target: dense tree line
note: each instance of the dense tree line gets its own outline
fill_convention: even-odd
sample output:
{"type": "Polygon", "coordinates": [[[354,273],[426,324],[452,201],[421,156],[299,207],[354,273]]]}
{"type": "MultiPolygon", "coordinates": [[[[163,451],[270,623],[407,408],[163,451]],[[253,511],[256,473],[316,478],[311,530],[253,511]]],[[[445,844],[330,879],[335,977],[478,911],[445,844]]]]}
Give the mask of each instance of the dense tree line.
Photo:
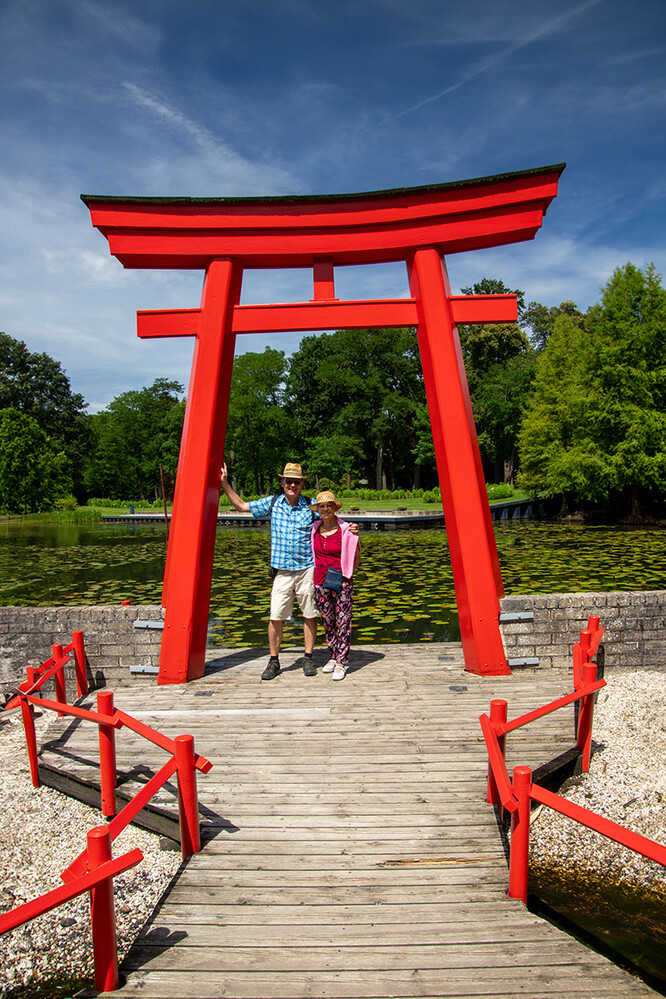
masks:
{"type": "MultiPolygon", "coordinates": [[[[597,303],[584,314],[570,301],[553,308],[526,301],[518,289],[519,323],[459,327],[459,332],[486,479],[491,482],[515,482],[534,493],[563,496],[563,511],[586,503],[625,506],[639,519],[646,501],[664,496],[666,485],[666,293],[653,266],[640,269],[629,263],[612,274],[597,303]]],[[[366,483],[374,488],[432,487],[438,481],[416,333],[413,329],[344,330],[305,337],[292,357],[272,348],[235,358],[225,449],[225,455],[237,488],[247,496],[272,490],[285,460],[299,460],[306,468],[312,488],[322,483],[345,487],[366,483]]],[[[0,333],[0,509],[9,510],[47,509],[72,492],[81,503],[90,497],[158,499],[163,481],[168,495],[173,492],[185,407],[182,385],[159,378],[150,387],[121,394],[101,413],[86,415],[84,399],[73,392],[60,365],[46,354],[31,354],[23,343],[0,333]]],[[[503,282],[484,278],[464,293],[507,293],[503,282]]]]}
{"type": "Polygon", "coordinates": [[[85,413],[85,402],[80,394],[72,392],[69,381],[60,364],[45,353],[31,353],[23,342],[16,340],[4,333],[0,333],[0,510],[26,511],[51,508],[55,500],[74,492],[81,496],[84,492],[82,474],[89,443],[89,427],[85,413]]]}
{"type": "Polygon", "coordinates": [[[586,502],[619,508],[629,500],[631,518],[641,519],[645,502],[662,498],[666,490],[666,293],[652,264],[641,270],[630,263],[616,270],[602,292],[602,299],[583,316],[567,306],[554,316],[536,373],[533,393],[528,401],[518,440],[522,471],[519,481],[528,489],[548,496],[563,495],[563,511],[586,502]]]}

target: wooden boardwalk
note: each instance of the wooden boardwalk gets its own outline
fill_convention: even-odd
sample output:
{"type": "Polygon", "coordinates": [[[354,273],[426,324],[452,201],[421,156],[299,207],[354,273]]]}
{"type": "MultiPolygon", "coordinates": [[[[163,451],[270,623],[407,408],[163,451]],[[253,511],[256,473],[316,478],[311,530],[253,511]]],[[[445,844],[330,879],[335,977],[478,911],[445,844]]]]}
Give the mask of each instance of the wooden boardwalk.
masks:
{"type": "MultiPolygon", "coordinates": [[[[571,678],[551,671],[482,679],[463,672],[461,647],[448,645],[362,647],[353,653],[354,668],[340,684],[323,674],[305,678],[295,653],[282,653],[283,675],[268,684],[258,681],[265,659],[252,650],[217,659],[203,679],[185,686],[136,685],[116,689],[116,704],[167,734],[193,733],[197,750],[214,762],[213,771],[198,780],[205,849],[188,860],[123,965],[123,997],[233,997],[255,999],[298,997],[503,997],[615,999],[658,993],[507,897],[508,871],[494,810],[485,803],[486,754],[477,719],[494,696],[508,699],[510,718],[571,689],[571,678]]],[[[509,742],[508,763],[539,765],[572,745],[572,712],[566,709],[521,731],[509,742]]],[[[96,732],[61,720],[62,739],[44,748],[43,760],[80,770],[87,758],[96,759],[96,732]]],[[[165,759],[123,731],[118,740],[120,766],[137,775],[165,759]]]]}

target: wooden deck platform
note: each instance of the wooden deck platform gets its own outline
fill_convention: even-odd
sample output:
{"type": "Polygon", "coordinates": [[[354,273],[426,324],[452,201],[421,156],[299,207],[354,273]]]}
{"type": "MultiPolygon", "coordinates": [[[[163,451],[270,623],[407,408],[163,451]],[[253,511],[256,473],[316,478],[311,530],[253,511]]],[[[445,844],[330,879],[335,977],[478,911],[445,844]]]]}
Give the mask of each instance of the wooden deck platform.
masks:
{"type": "MultiPolygon", "coordinates": [[[[325,674],[304,678],[296,652],[282,653],[283,675],[268,683],[258,680],[266,658],[249,649],[215,659],[204,679],[184,686],[158,687],[147,681],[115,690],[116,704],[167,734],[193,733],[197,750],[213,761],[214,769],[198,781],[205,849],[189,859],[125,961],[123,997],[233,997],[255,999],[298,997],[503,997],[616,999],[657,993],[507,896],[507,862],[494,811],[485,801],[486,757],[478,719],[493,697],[506,697],[511,718],[571,689],[571,678],[555,672],[516,672],[510,677],[480,678],[464,672],[460,646],[423,644],[418,646],[363,646],[353,652],[353,668],[342,683],[325,674]]],[[[509,740],[508,763],[540,765],[572,745],[573,713],[568,709],[522,730],[509,740]]],[[[96,732],[61,719],[42,753],[42,762],[87,782],[85,760],[96,760],[96,732]]],[[[144,780],[147,770],[165,759],[123,730],[118,737],[119,763],[131,779],[144,780]]],[[[160,804],[166,814],[174,804],[165,797],[160,804]]]]}

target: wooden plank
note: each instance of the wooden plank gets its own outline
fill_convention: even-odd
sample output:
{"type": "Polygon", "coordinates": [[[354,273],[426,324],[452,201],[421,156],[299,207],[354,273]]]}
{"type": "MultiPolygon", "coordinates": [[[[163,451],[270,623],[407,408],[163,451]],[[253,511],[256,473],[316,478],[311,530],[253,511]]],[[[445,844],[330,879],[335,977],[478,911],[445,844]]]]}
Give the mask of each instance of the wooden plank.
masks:
{"type": "MultiPolygon", "coordinates": [[[[223,995],[244,999],[268,996],[283,999],[305,996],[321,999],[379,999],[386,996],[415,999],[425,996],[461,999],[471,999],[476,996],[491,997],[528,996],[532,999],[556,999],[569,997],[585,999],[622,999],[626,996],[655,995],[651,990],[638,991],[639,985],[628,987],[623,983],[616,982],[609,985],[595,975],[596,967],[589,967],[587,978],[571,980],[567,965],[560,965],[552,970],[540,968],[497,969],[492,972],[479,971],[471,983],[467,973],[460,974],[454,969],[448,969],[445,974],[418,969],[402,973],[390,972],[366,974],[337,972],[310,974],[283,972],[267,975],[261,972],[245,973],[207,973],[167,974],[163,972],[139,971],[132,976],[142,996],[169,999],[208,999],[212,996],[223,995]]],[[[79,995],[96,996],[93,992],[79,995]]]]}
{"type": "MultiPolygon", "coordinates": [[[[187,946],[188,934],[184,934],[177,947],[164,948],[162,935],[156,935],[158,942],[161,936],[162,947],[151,947],[143,942],[134,948],[123,966],[127,972],[139,967],[149,960],[152,970],[166,970],[177,967],[180,972],[261,970],[279,973],[283,971],[342,972],[354,968],[362,972],[377,972],[395,970],[422,970],[465,969],[475,973],[489,967],[514,967],[518,965],[547,966],[574,960],[580,952],[580,943],[555,930],[548,940],[541,933],[541,946],[535,948],[533,940],[484,943],[462,940],[434,945],[384,945],[349,947],[332,946],[312,948],[305,938],[300,947],[238,945],[227,948],[217,948],[208,943],[197,946],[187,946]]],[[[595,964],[588,955],[586,963],[595,964]]]]}

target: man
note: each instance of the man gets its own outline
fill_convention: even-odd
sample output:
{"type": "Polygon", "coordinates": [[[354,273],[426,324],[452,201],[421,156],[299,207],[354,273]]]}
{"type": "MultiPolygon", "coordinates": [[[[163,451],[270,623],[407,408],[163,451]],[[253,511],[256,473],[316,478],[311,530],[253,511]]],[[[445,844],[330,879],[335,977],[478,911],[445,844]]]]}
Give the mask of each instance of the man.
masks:
{"type": "Polygon", "coordinates": [[[283,623],[291,618],[296,597],[304,619],[304,648],[303,671],[306,676],[315,676],[317,671],[312,659],[317,629],[317,612],[314,595],[314,563],[310,540],[313,517],[308,500],[301,496],[304,479],[300,463],[286,463],[281,476],[282,493],[275,498],[270,495],[251,502],[244,501],[231,487],[228,481],[226,463],[221,468],[221,486],[232,505],[238,512],[251,513],[254,517],[271,516],[271,568],[276,571],[272,586],[268,633],[270,659],[262,674],[262,680],[274,679],[281,672],[279,654],[283,631],[283,623]]]}

